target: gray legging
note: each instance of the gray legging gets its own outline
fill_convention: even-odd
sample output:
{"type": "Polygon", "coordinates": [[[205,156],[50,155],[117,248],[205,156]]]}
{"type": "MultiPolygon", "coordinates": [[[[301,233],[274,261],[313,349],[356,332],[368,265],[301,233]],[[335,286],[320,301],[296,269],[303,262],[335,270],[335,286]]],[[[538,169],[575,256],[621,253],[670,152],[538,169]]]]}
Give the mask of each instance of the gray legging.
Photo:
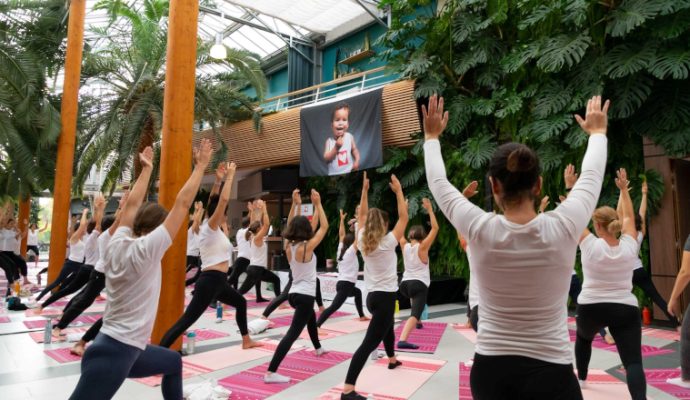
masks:
{"type": "Polygon", "coordinates": [[[82,360],[80,379],[69,400],[111,399],[116,393],[126,378],[141,378],[163,373],[162,384],[161,388],[164,399],[179,400],[183,398],[182,387],[182,363],[180,353],[159,346],[147,345],[145,350],[125,344],[104,334],[100,333],[94,342],[86,351],[82,360]]]}
{"type": "Polygon", "coordinates": [[[681,355],[680,359],[681,371],[682,375],[681,378],[685,381],[690,380],[690,307],[686,312],[683,319],[681,330],[681,338],[680,345],[681,355]]]}

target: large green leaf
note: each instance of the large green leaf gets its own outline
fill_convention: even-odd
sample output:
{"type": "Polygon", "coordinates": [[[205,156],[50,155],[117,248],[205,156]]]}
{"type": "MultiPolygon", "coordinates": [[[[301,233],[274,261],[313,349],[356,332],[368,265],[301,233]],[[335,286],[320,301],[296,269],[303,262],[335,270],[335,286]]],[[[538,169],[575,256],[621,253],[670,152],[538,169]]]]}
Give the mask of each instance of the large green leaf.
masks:
{"type": "Polygon", "coordinates": [[[566,67],[570,68],[580,62],[591,43],[591,38],[587,32],[582,33],[570,34],[562,34],[548,40],[542,54],[537,61],[537,66],[545,72],[556,72],[566,67]]]}

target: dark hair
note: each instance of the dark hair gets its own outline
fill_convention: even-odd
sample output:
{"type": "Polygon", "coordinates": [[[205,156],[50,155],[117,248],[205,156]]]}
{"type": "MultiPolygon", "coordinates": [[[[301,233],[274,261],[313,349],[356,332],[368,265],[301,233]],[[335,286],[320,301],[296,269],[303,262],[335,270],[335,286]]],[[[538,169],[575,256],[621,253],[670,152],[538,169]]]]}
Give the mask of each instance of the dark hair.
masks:
{"type": "Polygon", "coordinates": [[[250,223],[250,219],[249,216],[244,216],[242,220],[242,226],[243,228],[247,228],[248,227],[250,223]]]}
{"type": "Polygon", "coordinates": [[[249,240],[252,234],[255,234],[261,227],[261,222],[259,221],[254,221],[249,227],[246,232],[245,235],[245,240],[249,240]]]}
{"type": "Polygon", "coordinates": [[[308,218],[300,215],[293,218],[288,225],[283,235],[285,239],[291,242],[299,242],[306,241],[312,238],[314,234],[311,224],[308,218]]]}
{"type": "Polygon", "coordinates": [[[419,241],[421,241],[425,239],[427,235],[427,233],[425,229],[422,225],[414,225],[409,229],[408,234],[409,239],[419,241]]]}
{"type": "Polygon", "coordinates": [[[80,225],[80,222],[78,222],[74,225],[73,232],[75,232],[79,229],[80,225]]]}
{"type": "Polygon", "coordinates": [[[538,181],[541,171],[537,154],[531,148],[522,144],[512,142],[501,145],[494,153],[490,162],[489,169],[489,175],[494,179],[501,183],[503,190],[502,200],[506,202],[514,202],[518,201],[525,196],[534,197],[531,190],[538,181]]]}
{"type": "Polygon", "coordinates": [[[188,228],[189,228],[193,225],[194,221],[192,220],[191,219],[188,223],[188,228]]]}
{"type": "Polygon", "coordinates": [[[96,221],[92,220],[88,222],[86,232],[87,234],[91,234],[95,228],[96,226],[96,221]]]}
{"type": "Polygon", "coordinates": [[[29,229],[32,229],[30,228],[35,227],[35,229],[38,229],[38,225],[36,223],[32,223],[29,225],[29,229]]]}
{"type": "Polygon", "coordinates": [[[354,243],[354,239],[355,239],[354,233],[350,232],[346,233],[343,239],[343,244],[340,255],[338,257],[338,261],[342,261],[344,255],[348,248],[354,243]]]}
{"type": "Polygon", "coordinates": [[[163,207],[157,203],[151,202],[145,202],[138,210],[135,217],[133,225],[133,234],[138,237],[148,234],[154,230],[163,223],[169,212],[163,207]]]}
{"type": "Polygon", "coordinates": [[[348,113],[348,120],[349,118],[350,107],[347,102],[341,101],[336,104],[332,111],[331,120],[332,121],[334,120],[336,112],[339,110],[343,109],[347,109],[348,113]]]}
{"type": "MultiPolygon", "coordinates": [[[[209,218],[215,213],[216,208],[217,208],[220,196],[217,194],[213,194],[215,195],[210,196],[208,200],[207,209],[207,214],[209,218]]],[[[227,208],[226,211],[227,213],[227,208]]]]}
{"type": "Polygon", "coordinates": [[[637,231],[642,231],[642,224],[643,222],[641,217],[639,214],[635,214],[635,226],[637,231]]]}
{"type": "Polygon", "coordinates": [[[108,229],[112,226],[115,221],[115,217],[111,215],[109,215],[104,217],[101,223],[101,230],[104,231],[108,229]]]}

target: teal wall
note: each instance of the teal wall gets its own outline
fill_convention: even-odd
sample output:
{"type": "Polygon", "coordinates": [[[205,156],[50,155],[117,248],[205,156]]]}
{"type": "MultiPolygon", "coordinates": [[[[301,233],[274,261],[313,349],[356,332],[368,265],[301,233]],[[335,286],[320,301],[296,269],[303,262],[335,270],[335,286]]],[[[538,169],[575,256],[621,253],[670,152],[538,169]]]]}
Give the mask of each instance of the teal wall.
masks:
{"type": "MultiPolygon", "coordinates": [[[[283,94],[288,92],[288,71],[287,66],[267,76],[268,83],[267,92],[264,98],[269,98],[283,94]]],[[[243,93],[252,98],[256,98],[256,91],[253,87],[249,86],[242,90],[243,93]]]]}

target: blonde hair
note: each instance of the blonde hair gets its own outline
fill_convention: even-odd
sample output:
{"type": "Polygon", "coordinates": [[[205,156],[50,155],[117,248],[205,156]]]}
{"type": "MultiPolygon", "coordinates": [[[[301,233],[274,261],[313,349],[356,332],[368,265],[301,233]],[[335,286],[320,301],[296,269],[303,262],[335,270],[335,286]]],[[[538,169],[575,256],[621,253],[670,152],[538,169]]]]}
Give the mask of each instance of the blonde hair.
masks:
{"type": "Polygon", "coordinates": [[[608,206],[604,206],[596,209],[593,215],[592,219],[612,235],[616,236],[621,233],[622,228],[622,224],[618,217],[617,211],[608,206]]]}
{"type": "Polygon", "coordinates": [[[367,219],[364,227],[364,231],[362,239],[362,246],[361,250],[364,255],[371,253],[377,249],[383,237],[387,234],[388,228],[388,217],[386,212],[376,208],[370,208],[367,215],[367,219]]]}

